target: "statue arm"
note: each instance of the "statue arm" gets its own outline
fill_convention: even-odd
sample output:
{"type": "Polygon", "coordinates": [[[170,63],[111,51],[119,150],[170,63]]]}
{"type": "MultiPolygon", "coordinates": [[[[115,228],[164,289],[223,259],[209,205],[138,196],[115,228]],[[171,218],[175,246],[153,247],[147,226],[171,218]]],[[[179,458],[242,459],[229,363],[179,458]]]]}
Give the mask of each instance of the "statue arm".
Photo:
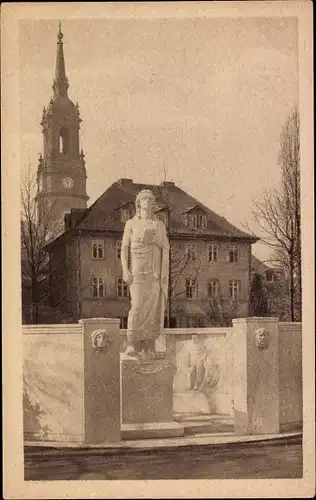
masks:
{"type": "Polygon", "coordinates": [[[162,287],[165,294],[166,296],[167,294],[168,285],[169,271],[169,253],[170,247],[166,231],[166,226],[162,223],[163,238],[162,255],[162,268],[161,277],[162,287]]]}
{"type": "Polygon", "coordinates": [[[123,278],[125,282],[130,283],[131,279],[131,274],[129,270],[129,264],[128,266],[129,256],[129,251],[131,235],[132,228],[131,227],[131,222],[127,221],[125,225],[122,241],[121,250],[121,261],[123,274],[123,278]]]}

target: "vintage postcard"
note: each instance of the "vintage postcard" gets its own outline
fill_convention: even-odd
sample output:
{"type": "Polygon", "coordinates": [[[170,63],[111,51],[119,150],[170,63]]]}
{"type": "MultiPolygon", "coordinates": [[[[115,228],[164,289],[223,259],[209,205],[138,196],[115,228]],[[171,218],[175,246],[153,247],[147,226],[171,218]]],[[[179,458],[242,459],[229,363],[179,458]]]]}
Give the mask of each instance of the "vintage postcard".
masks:
{"type": "Polygon", "coordinates": [[[66,498],[175,498],[310,497],[315,493],[314,381],[315,377],[314,275],[312,6],[310,2],[246,2],[188,2],[32,3],[2,4],[2,148],[4,497],[9,499],[66,498]]]}

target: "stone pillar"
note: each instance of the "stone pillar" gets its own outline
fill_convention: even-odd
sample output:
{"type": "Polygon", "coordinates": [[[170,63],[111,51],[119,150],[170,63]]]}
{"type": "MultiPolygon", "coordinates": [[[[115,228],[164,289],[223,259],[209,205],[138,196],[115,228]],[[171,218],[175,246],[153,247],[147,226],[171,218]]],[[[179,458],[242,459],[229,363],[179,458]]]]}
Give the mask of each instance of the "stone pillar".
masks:
{"type": "Polygon", "coordinates": [[[120,417],[120,340],[119,319],[109,318],[93,318],[80,320],[83,330],[84,366],[84,442],[90,444],[121,441],[120,417]]]}
{"type": "Polygon", "coordinates": [[[268,434],[279,433],[279,375],[278,352],[278,318],[263,318],[252,317],[233,319],[233,376],[234,422],[236,434],[268,434]]]}
{"type": "Polygon", "coordinates": [[[183,426],[173,420],[173,380],[175,372],[173,363],[167,359],[158,359],[151,361],[141,361],[129,358],[123,354],[121,357],[121,396],[122,434],[123,439],[136,439],[183,436],[184,432],[183,426]]]}
{"type": "Polygon", "coordinates": [[[173,420],[173,381],[176,369],[175,354],[175,340],[173,335],[166,335],[159,345],[160,349],[155,360],[147,361],[141,361],[121,354],[121,403],[122,435],[123,439],[135,439],[184,436],[184,427],[173,420]]]}

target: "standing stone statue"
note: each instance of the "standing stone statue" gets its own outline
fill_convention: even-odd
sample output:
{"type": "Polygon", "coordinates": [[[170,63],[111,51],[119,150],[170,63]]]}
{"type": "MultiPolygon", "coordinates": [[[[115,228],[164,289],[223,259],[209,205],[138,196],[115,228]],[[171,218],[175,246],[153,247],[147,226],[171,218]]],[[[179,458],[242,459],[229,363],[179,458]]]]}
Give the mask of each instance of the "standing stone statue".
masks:
{"type": "Polygon", "coordinates": [[[154,215],[153,210],[155,199],[153,193],[149,190],[141,190],[136,197],[136,213],[134,217],[126,222],[122,241],[121,258],[124,281],[130,286],[131,308],[129,312],[127,330],[127,346],[125,354],[131,356],[142,355],[146,358],[155,356],[155,339],[160,335],[163,324],[165,307],[167,302],[168,284],[169,246],[165,225],[154,215]],[[129,252],[131,257],[129,267],[129,252]]]}

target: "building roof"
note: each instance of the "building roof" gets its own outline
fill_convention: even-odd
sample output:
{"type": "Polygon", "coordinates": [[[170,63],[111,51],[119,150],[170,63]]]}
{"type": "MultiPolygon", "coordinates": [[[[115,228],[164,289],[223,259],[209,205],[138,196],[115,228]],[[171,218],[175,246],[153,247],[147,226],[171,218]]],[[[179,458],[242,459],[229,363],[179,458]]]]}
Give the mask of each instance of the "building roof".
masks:
{"type": "Polygon", "coordinates": [[[251,259],[251,270],[257,272],[261,274],[272,268],[267,265],[252,254],[251,259]]]}
{"type": "Polygon", "coordinates": [[[253,272],[257,272],[261,274],[262,274],[268,271],[272,271],[275,273],[283,273],[284,269],[280,266],[275,263],[273,266],[273,261],[269,264],[260,260],[252,254],[251,261],[251,267],[253,272]]]}
{"type": "Polygon", "coordinates": [[[259,239],[251,235],[240,230],[228,222],[225,218],[220,216],[194,198],[172,182],[164,182],[159,185],[135,183],[130,179],[120,179],[109,187],[89,208],[80,222],[75,226],[75,230],[101,231],[108,232],[122,232],[125,224],[121,221],[119,208],[125,206],[130,202],[134,202],[139,191],[143,189],[150,189],[154,194],[156,198],[157,212],[170,206],[171,236],[182,236],[193,237],[197,236],[204,237],[221,237],[237,239],[245,239],[252,243],[256,242],[259,239]],[[207,227],[197,229],[189,228],[185,222],[185,214],[194,208],[200,208],[207,216],[207,227]]]}

